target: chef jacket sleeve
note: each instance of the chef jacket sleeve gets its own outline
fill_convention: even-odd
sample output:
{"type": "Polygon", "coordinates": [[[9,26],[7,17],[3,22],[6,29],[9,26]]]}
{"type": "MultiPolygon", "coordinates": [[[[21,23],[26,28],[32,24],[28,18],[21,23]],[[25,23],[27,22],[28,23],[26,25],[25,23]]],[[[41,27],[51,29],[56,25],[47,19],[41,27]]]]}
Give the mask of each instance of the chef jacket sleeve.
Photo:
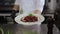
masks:
{"type": "Polygon", "coordinates": [[[36,0],[36,10],[38,10],[42,13],[45,2],[45,0],[36,0]]]}
{"type": "Polygon", "coordinates": [[[19,5],[21,0],[15,0],[15,5],[19,5]]]}

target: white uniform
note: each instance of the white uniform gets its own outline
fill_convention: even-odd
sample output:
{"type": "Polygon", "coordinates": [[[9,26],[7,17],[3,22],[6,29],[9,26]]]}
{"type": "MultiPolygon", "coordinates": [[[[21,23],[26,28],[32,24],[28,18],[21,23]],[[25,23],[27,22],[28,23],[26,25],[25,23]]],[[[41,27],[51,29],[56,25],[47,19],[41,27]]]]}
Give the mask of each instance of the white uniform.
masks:
{"type": "Polygon", "coordinates": [[[23,10],[23,13],[33,13],[34,9],[35,11],[36,9],[41,11],[42,12],[45,1],[46,0],[16,0],[15,3],[15,5],[19,5],[20,6],[19,10],[20,13],[21,11],[20,10],[23,10]]]}
{"type": "MultiPolygon", "coordinates": [[[[45,1],[46,0],[16,0],[15,5],[19,5],[20,7],[19,11],[19,15],[21,11],[20,10],[23,10],[23,13],[32,13],[36,10],[40,10],[42,12],[45,1]]],[[[40,32],[39,28],[40,30],[40,25],[37,25],[37,27],[35,26],[33,26],[37,28],[37,32],[39,32],[38,34],[40,34],[40,32]]],[[[20,32],[18,33],[20,34],[20,32]]],[[[35,28],[34,27],[34,29],[35,29],[35,28]]],[[[16,32],[16,34],[17,34],[17,33],[16,32]]]]}

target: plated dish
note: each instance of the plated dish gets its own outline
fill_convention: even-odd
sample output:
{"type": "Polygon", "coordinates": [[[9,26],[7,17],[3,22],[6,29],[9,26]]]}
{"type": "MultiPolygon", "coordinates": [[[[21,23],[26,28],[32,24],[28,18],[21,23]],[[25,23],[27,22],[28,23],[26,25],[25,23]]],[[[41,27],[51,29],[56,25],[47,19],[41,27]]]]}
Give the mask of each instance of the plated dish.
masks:
{"type": "Polygon", "coordinates": [[[15,16],[15,20],[18,24],[27,25],[31,25],[40,24],[42,24],[40,23],[44,21],[44,17],[42,15],[34,14],[22,14],[18,15],[16,18],[15,16]]]}

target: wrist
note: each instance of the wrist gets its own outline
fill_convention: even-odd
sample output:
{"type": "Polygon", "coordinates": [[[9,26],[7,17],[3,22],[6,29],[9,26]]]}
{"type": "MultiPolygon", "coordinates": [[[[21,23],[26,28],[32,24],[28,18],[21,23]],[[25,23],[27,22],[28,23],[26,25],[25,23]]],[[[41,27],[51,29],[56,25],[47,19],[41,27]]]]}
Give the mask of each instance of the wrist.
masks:
{"type": "Polygon", "coordinates": [[[35,10],[34,13],[37,14],[41,14],[40,10],[35,10]]]}

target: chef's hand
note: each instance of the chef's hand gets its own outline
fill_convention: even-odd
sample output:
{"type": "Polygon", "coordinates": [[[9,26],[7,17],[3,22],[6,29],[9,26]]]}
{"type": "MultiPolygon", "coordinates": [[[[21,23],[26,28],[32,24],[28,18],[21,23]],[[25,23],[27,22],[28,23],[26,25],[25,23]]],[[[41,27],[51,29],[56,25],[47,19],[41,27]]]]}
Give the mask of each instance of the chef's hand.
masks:
{"type": "Polygon", "coordinates": [[[13,9],[16,13],[19,9],[19,5],[14,5],[13,9]]]}
{"type": "Polygon", "coordinates": [[[35,10],[34,13],[36,14],[40,14],[42,13],[38,10],[35,10]]]}

